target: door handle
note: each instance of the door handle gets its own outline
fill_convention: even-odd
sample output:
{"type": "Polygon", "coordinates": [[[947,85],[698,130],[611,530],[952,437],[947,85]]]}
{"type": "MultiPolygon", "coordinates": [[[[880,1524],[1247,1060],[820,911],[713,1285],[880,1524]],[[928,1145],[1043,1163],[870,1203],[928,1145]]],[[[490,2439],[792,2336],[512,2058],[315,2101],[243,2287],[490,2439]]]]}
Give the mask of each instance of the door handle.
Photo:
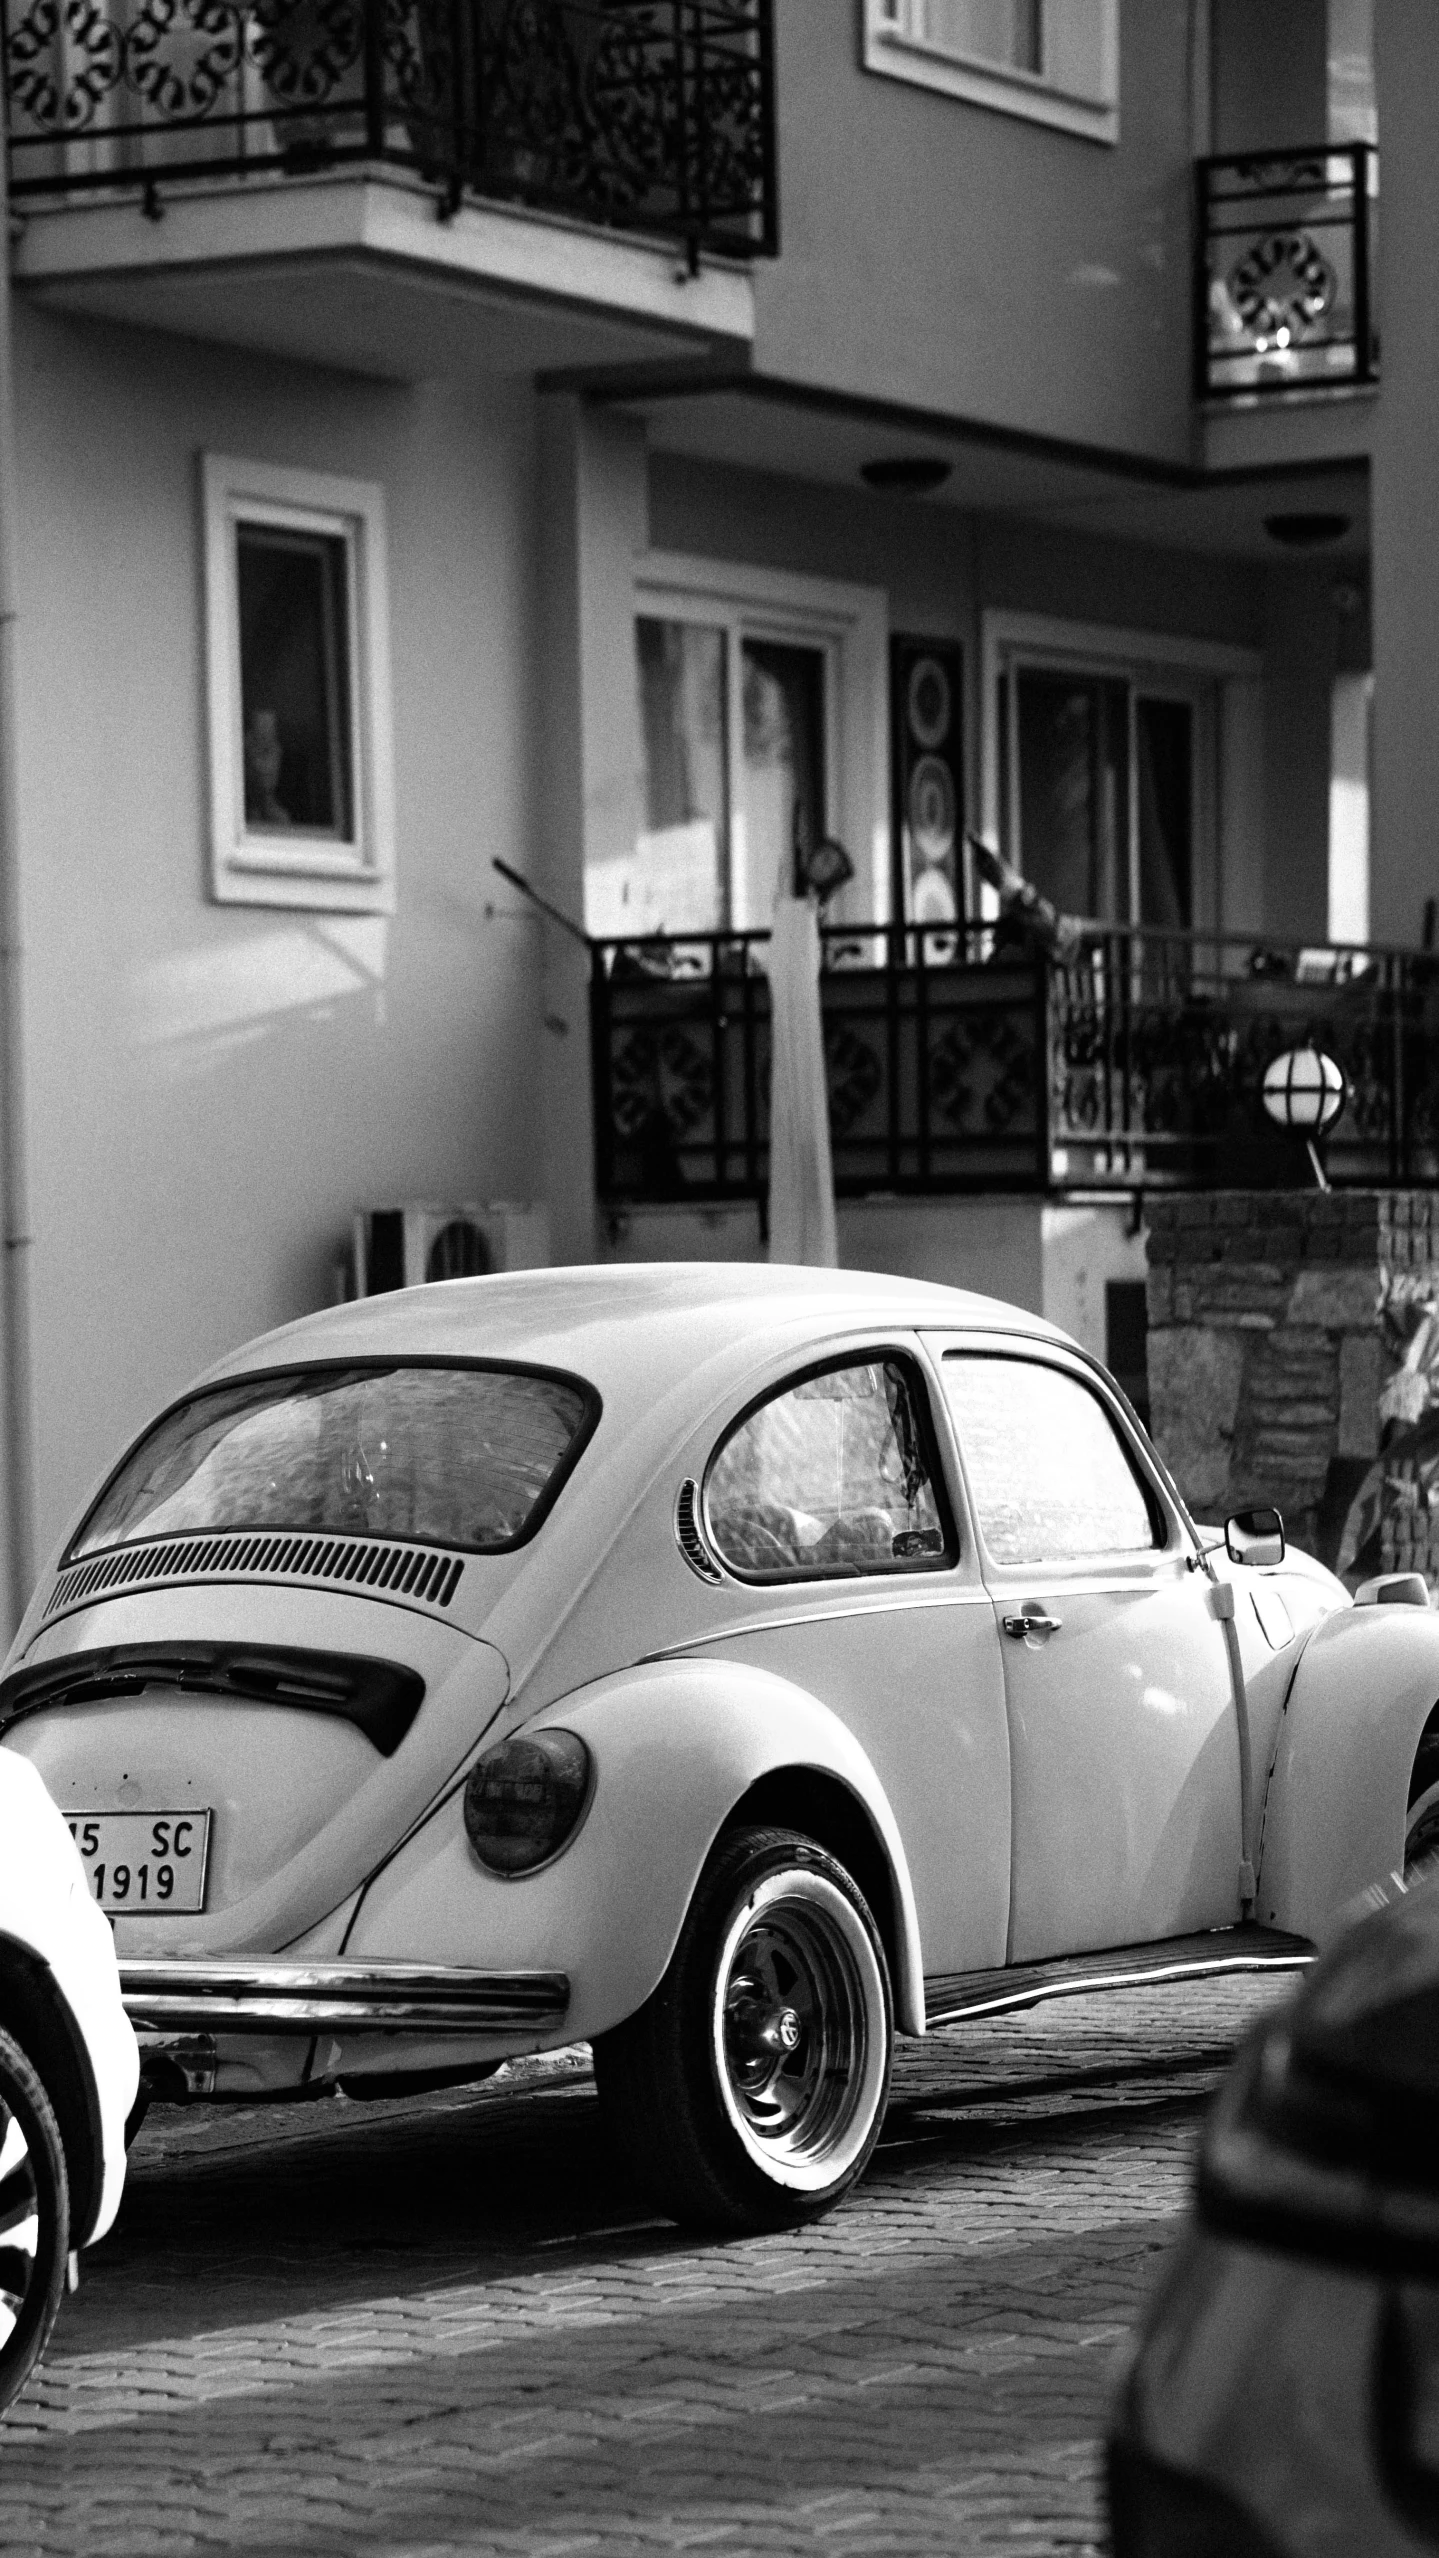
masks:
{"type": "Polygon", "coordinates": [[[1060,1630],[1061,1621],[1041,1610],[1032,1610],[1022,1614],[1006,1615],[1002,1620],[1005,1633],[1016,1640],[1022,1640],[1032,1635],[1047,1636],[1060,1630]]]}

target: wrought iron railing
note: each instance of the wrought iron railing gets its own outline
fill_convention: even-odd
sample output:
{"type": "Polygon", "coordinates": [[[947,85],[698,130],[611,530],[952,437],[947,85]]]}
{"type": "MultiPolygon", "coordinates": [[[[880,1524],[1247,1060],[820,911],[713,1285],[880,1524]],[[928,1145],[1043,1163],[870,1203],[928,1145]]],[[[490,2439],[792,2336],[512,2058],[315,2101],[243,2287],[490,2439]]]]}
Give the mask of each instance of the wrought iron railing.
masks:
{"type": "MultiPolygon", "coordinates": [[[[1332,1180],[1439,1185],[1439,958],[1372,950],[1276,948],[1239,937],[1087,928],[1077,958],[1064,965],[998,947],[992,926],[953,931],[825,929],[821,997],[836,1189],[842,1194],[1186,1188],[1313,1177],[1300,1148],[1271,1129],[1260,1102],[1265,1067],[1284,1050],[1313,1042],[1335,1058],[1346,1075],[1347,1107],[1325,1150],[1332,1180]]],[[[597,1184],[607,1203],[758,1201],[766,1191],[770,1036],[764,933],[592,943],[592,1028],[597,1184]]]]}
{"type": "Polygon", "coordinates": [[[1377,379],[1378,349],[1371,295],[1378,158],[1370,146],[1357,143],[1286,152],[1205,159],[1197,165],[1197,256],[1195,297],[1195,382],[1199,398],[1235,398],[1361,384],[1377,379]]]}
{"type": "Polygon", "coordinates": [[[11,194],[19,199],[92,188],[141,191],[154,211],[161,186],[203,177],[300,174],[355,162],[399,164],[434,182],[450,205],[468,193],[683,241],[691,252],[772,253],[777,245],[771,0],[4,0],[4,56],[11,194]]]}

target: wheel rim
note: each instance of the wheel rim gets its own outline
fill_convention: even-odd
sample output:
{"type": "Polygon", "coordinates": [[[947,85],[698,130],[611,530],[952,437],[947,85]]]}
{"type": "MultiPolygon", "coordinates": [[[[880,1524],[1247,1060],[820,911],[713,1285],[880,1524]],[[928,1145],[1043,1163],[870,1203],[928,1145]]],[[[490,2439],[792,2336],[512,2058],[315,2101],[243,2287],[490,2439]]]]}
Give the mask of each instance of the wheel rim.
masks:
{"type": "Polygon", "coordinates": [[[714,2042],[719,2086],[728,2116],[750,2158],[775,2183],[796,2191],[820,2192],[846,2177],[866,2150],[887,2088],[890,2038],[888,1997],[882,1966],[862,1917],[846,1895],[821,1875],[796,1867],[767,1878],[746,1899],[727,1929],[715,1975],[714,2042]]]}
{"type": "Polygon", "coordinates": [[[12,2342],[26,2325],[25,2308],[40,2281],[41,2219],[35,2167],[20,2118],[0,2101],[0,2364],[12,2342]]]}

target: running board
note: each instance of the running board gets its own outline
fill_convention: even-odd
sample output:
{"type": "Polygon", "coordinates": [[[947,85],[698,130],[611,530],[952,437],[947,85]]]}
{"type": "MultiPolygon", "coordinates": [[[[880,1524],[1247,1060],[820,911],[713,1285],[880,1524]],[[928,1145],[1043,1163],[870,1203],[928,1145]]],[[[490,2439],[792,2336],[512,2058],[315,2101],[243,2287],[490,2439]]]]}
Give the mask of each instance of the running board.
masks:
{"type": "Polygon", "coordinates": [[[1310,1940],[1248,1922],[1225,1929],[991,1970],[928,1977],[924,1983],[927,2026],[933,2027],[1029,2007],[1046,2000],[1226,1974],[1303,1968],[1314,1959],[1316,1948],[1310,1940]]]}

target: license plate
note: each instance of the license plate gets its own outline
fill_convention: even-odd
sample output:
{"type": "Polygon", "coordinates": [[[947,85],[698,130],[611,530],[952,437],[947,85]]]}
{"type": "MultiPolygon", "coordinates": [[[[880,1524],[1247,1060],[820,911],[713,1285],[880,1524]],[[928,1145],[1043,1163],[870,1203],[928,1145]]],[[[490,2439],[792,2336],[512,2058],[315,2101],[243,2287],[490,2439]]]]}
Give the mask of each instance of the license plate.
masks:
{"type": "Polygon", "coordinates": [[[108,1914],[194,1913],[203,1909],[211,1811],[204,1809],[181,1812],[74,1812],[64,1815],[82,1858],[93,1896],[108,1914]]]}

